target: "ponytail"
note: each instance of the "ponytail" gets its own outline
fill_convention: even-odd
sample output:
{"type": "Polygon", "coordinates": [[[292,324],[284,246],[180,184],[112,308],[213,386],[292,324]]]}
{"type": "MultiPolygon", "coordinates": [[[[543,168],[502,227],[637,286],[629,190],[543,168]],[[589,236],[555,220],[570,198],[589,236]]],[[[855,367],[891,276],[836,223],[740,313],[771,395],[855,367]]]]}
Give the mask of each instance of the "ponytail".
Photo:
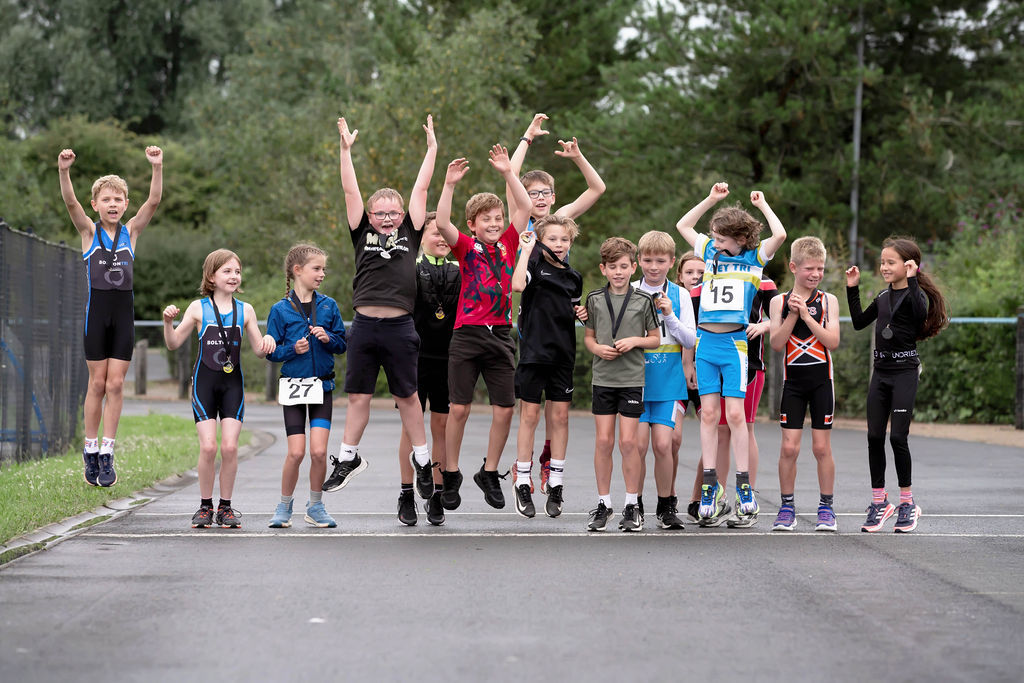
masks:
{"type": "Polygon", "coordinates": [[[922,254],[917,244],[912,238],[892,236],[886,239],[883,243],[882,248],[892,248],[904,261],[913,260],[918,264],[917,282],[920,288],[926,295],[928,300],[928,310],[925,320],[917,337],[918,340],[924,340],[935,336],[949,324],[949,318],[946,301],[935,280],[921,270],[922,254]]]}

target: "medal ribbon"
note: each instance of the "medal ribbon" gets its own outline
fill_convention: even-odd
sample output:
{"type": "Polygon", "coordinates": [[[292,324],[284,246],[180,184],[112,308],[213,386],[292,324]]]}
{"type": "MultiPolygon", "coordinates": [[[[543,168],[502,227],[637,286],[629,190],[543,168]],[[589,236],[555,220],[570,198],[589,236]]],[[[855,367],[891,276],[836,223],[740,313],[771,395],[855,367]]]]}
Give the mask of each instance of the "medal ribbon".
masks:
{"type": "Polygon", "coordinates": [[[628,286],[622,306],[617,316],[616,316],[611,299],[608,286],[604,287],[604,296],[610,315],[614,321],[612,328],[612,339],[615,340],[630,298],[633,288],[632,286],[628,286]]]}
{"type": "MultiPolygon", "coordinates": [[[[211,295],[211,301],[215,314],[215,318],[218,325],[219,334],[225,349],[227,359],[223,365],[226,366],[231,363],[230,350],[228,335],[222,323],[221,314],[218,309],[215,301],[211,295]]],[[[233,297],[231,298],[232,316],[231,327],[233,330],[237,322],[237,306],[233,297]]]]}

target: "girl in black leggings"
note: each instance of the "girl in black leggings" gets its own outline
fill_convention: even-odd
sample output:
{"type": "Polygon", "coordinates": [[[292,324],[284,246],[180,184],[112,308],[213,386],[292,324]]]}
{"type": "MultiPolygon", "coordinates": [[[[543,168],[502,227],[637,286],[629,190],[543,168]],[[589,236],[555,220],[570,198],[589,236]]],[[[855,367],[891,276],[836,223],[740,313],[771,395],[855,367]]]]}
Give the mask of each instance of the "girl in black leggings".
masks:
{"type": "Polygon", "coordinates": [[[860,270],[854,265],[846,271],[848,302],[854,329],[861,330],[875,320],[874,367],[867,398],[868,447],[872,492],[872,499],[862,531],[873,532],[880,530],[887,519],[898,511],[895,532],[909,532],[916,528],[922,510],[914,503],[911,488],[911,456],[907,440],[920,371],[916,342],[934,336],[948,324],[945,300],[934,282],[920,270],[921,251],[911,238],[890,237],[884,241],[880,257],[880,272],[888,286],[863,311],[859,296],[860,270]],[[884,442],[887,424],[891,421],[890,438],[900,491],[900,503],[898,509],[888,502],[885,486],[885,451],[884,442]]]}

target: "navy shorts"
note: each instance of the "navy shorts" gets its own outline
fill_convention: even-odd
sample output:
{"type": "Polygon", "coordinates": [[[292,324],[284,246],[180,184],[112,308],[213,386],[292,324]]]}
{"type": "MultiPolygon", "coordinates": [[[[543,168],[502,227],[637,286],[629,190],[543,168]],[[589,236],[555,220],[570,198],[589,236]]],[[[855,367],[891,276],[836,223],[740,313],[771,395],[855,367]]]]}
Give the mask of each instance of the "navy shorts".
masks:
{"type": "Polygon", "coordinates": [[[353,321],[347,331],[347,359],[344,391],[350,394],[374,394],[379,370],[383,367],[391,394],[398,398],[410,398],[417,390],[417,361],[420,342],[411,314],[392,318],[373,318],[356,313],[353,321]]]}

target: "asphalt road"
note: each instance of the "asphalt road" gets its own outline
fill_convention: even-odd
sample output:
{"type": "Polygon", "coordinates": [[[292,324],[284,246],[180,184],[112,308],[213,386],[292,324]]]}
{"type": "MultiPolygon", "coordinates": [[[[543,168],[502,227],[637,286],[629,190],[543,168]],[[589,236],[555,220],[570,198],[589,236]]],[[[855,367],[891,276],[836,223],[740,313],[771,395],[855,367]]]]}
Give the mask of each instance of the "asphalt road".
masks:
{"type": "MultiPolygon", "coordinates": [[[[509,480],[503,484],[509,507],[500,511],[487,507],[470,476],[485,448],[489,410],[471,416],[463,453],[463,506],[441,527],[397,523],[397,413],[375,410],[361,450],[371,466],[342,491],[324,495],[328,509],[340,523],[337,529],[308,529],[297,512],[291,529],[266,528],[278,497],[284,433],[278,407],[249,405],[246,426],[274,434],[277,442],[240,466],[234,502],[243,515],[243,530],[191,530],[189,520],[199,501],[195,484],[0,570],[0,681],[354,680],[639,680],[644,678],[868,681],[1019,681],[1024,655],[1024,529],[1024,450],[914,437],[916,499],[925,512],[918,530],[909,535],[859,533],[869,495],[865,436],[860,431],[834,431],[840,534],[813,532],[818,483],[808,442],[800,461],[796,493],[800,523],[795,533],[768,533],[778,505],[777,458],[780,431],[773,425],[757,425],[762,457],[759,482],[761,522],[751,529],[658,530],[654,522],[653,466],[648,468],[648,523],[641,534],[588,534],[583,529],[596,496],[592,465],[593,429],[590,418],[572,418],[564,515],[526,520],[513,513],[509,480]]],[[[689,490],[697,445],[697,424],[688,421],[678,490],[689,490]]],[[[126,414],[152,410],[188,413],[183,403],[129,401],[126,414]]],[[[336,410],[333,448],[339,443],[344,410],[336,410]]],[[[624,489],[616,472],[612,499],[620,507],[624,489]]],[[[303,470],[295,510],[305,503],[303,470]]],[[[514,459],[511,442],[502,463],[514,459]]]]}

